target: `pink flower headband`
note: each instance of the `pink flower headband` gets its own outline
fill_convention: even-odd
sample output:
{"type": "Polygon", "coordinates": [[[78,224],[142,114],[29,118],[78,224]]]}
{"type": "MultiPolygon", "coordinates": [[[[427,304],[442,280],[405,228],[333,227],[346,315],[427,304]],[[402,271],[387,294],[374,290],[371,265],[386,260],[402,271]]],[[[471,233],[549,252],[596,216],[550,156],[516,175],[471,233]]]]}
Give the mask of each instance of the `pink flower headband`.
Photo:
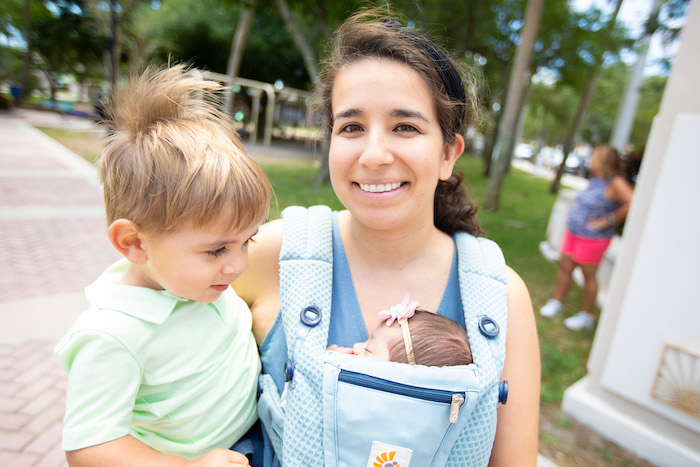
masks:
{"type": "Polygon", "coordinates": [[[410,299],[408,293],[406,293],[401,303],[394,305],[388,310],[383,310],[378,313],[378,317],[381,321],[385,321],[387,326],[391,326],[395,320],[401,326],[408,363],[414,365],[415,360],[410,332],[408,325],[408,319],[414,315],[416,310],[420,305],[418,301],[410,299]]]}

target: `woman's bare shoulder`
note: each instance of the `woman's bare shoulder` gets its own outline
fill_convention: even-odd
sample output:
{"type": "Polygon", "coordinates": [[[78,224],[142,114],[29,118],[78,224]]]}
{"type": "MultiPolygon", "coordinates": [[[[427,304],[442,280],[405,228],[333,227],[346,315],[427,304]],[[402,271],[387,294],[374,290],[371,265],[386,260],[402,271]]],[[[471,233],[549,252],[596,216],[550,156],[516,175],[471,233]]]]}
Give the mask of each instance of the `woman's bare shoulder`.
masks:
{"type": "Polygon", "coordinates": [[[253,331],[259,344],[262,341],[276,318],[279,308],[279,256],[282,240],[282,220],[275,220],[262,225],[259,231],[253,238],[249,246],[247,267],[232,285],[238,296],[242,298],[250,307],[253,317],[253,331]]]}
{"type": "Polygon", "coordinates": [[[524,282],[516,272],[507,267],[508,295],[508,331],[506,339],[506,360],[501,379],[508,381],[512,390],[509,394],[507,404],[498,408],[498,427],[489,466],[536,465],[537,459],[540,382],[540,366],[539,349],[534,315],[528,290],[524,282]]]}

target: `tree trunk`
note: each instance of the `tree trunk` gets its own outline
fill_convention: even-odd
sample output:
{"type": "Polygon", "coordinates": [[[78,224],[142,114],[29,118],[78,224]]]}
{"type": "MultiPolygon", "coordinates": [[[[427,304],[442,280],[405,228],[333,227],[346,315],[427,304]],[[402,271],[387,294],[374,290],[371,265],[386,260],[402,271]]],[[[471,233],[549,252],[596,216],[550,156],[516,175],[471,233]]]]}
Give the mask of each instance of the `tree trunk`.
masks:
{"type": "MultiPolygon", "coordinates": [[[[624,96],[620,103],[617,115],[615,126],[611,137],[610,144],[622,153],[629,140],[630,133],[634,122],[647,55],[651,38],[657,30],[645,31],[639,41],[639,45],[637,51],[637,59],[632,69],[626,85],[624,96]]],[[[652,8],[647,23],[652,22],[658,24],[657,19],[664,0],[653,0],[652,8]]]]}
{"type": "Polygon", "coordinates": [[[321,31],[325,40],[330,43],[333,39],[332,35],[332,31],[327,22],[325,18],[326,16],[325,11],[321,11],[320,7],[313,7],[312,11],[316,24],[317,28],[321,31]]]}
{"type": "MultiPolygon", "coordinates": [[[[275,0],[275,3],[285,24],[292,35],[296,47],[301,54],[308,74],[313,84],[318,86],[319,75],[318,60],[309,41],[303,34],[290,9],[287,0],[275,0]]],[[[327,141],[324,141],[321,146],[321,153],[322,155],[321,166],[315,177],[315,183],[317,186],[321,184],[330,182],[328,162],[328,151],[329,145],[327,141]]],[[[326,123],[324,120],[320,126],[325,129],[326,123]]]]}
{"type": "Polygon", "coordinates": [[[484,205],[484,210],[498,210],[500,203],[500,196],[502,188],[503,179],[511,160],[514,139],[520,113],[521,96],[524,88],[525,75],[529,66],[536,39],[545,0],[529,0],[526,7],[524,18],[524,28],[521,37],[521,42],[517,47],[515,60],[509,81],[506,100],[496,141],[492,154],[491,172],[484,205]]]}
{"type": "Polygon", "coordinates": [[[287,0],[275,0],[275,3],[285,24],[293,38],[296,47],[302,56],[303,61],[308,74],[313,84],[316,85],[319,76],[318,61],[316,56],[310,43],[303,34],[290,9],[287,0]]]}
{"type": "Polygon", "coordinates": [[[119,18],[117,10],[117,4],[116,0],[111,0],[110,5],[110,80],[112,88],[114,89],[118,82],[119,72],[119,67],[121,52],[121,48],[119,34],[119,18]]]}
{"type": "Polygon", "coordinates": [[[27,49],[25,54],[21,84],[21,93],[17,98],[16,105],[21,107],[24,98],[28,98],[29,83],[29,79],[31,67],[31,55],[32,51],[31,32],[31,17],[30,0],[24,0],[24,28],[23,33],[27,49]]]}
{"type": "Polygon", "coordinates": [[[227,74],[230,79],[230,86],[225,95],[224,108],[227,113],[232,114],[235,94],[233,90],[234,79],[238,76],[247,38],[251,27],[255,12],[256,4],[256,0],[252,0],[247,3],[244,11],[239,19],[233,38],[227,65],[227,74]]]}
{"type": "MultiPolygon", "coordinates": [[[[557,194],[559,189],[569,153],[572,151],[576,135],[583,119],[583,116],[592,98],[602,66],[604,57],[605,48],[599,53],[594,66],[591,77],[588,82],[567,137],[563,150],[563,158],[552,183],[549,192],[553,194],[557,194]]],[[[603,33],[604,37],[603,44],[608,43],[613,31],[616,20],[618,14],[623,0],[617,0],[616,7],[612,16],[603,33]]]]}
{"type": "Polygon", "coordinates": [[[496,120],[495,117],[493,125],[489,124],[484,133],[484,147],[482,151],[482,155],[483,171],[482,176],[485,178],[489,178],[491,171],[492,152],[495,144],[496,135],[498,134],[498,127],[501,119],[496,120]]]}

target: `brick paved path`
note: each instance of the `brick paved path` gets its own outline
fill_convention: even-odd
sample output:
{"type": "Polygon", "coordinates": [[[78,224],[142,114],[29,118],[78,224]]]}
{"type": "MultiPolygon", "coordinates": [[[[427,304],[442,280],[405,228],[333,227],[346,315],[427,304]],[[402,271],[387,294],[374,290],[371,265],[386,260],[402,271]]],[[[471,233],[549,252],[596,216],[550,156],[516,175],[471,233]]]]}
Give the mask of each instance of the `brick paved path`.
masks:
{"type": "Polygon", "coordinates": [[[46,340],[30,340],[21,344],[9,345],[0,343],[0,466],[44,466],[49,467],[66,465],[63,451],[60,447],[62,422],[65,400],[66,375],[53,356],[52,350],[54,343],[46,340]]]}
{"type": "Polygon", "coordinates": [[[105,221],[101,194],[94,169],[77,156],[29,125],[22,114],[0,114],[0,237],[3,243],[0,253],[0,325],[0,466],[66,466],[65,457],[60,445],[67,376],[53,355],[53,347],[72,321],[72,315],[64,319],[54,314],[62,312],[57,303],[71,293],[79,297],[83,288],[119,256],[105,237],[105,221]],[[50,333],[38,330],[47,327],[45,320],[49,322],[50,333]]]}

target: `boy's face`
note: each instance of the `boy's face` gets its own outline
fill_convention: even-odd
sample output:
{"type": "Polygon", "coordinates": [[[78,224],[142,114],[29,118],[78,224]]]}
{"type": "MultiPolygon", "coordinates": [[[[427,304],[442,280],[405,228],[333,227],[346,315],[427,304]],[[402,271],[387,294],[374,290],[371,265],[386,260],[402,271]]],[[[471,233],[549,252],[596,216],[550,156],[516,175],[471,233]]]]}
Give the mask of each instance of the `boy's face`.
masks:
{"type": "Polygon", "coordinates": [[[243,271],[247,263],[248,245],[250,239],[258,230],[258,224],[249,226],[242,231],[230,228],[228,224],[232,213],[228,212],[228,216],[223,216],[199,229],[188,224],[175,231],[152,238],[142,239],[142,246],[147,256],[147,262],[137,269],[138,280],[141,286],[159,290],[165,290],[179,297],[206,303],[214,302],[243,271]]]}

